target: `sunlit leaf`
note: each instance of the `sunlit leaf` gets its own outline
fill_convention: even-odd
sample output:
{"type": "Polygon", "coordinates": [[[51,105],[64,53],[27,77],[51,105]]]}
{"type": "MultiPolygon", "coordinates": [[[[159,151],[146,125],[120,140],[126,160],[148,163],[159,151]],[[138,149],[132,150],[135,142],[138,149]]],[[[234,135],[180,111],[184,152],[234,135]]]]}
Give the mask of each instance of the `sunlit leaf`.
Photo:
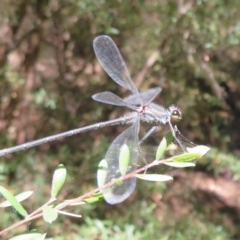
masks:
{"type": "Polygon", "coordinates": [[[55,171],[53,176],[51,192],[51,197],[54,198],[57,196],[63,185],[65,181],[66,177],[66,169],[63,164],[60,164],[55,171]]]}
{"type": "Polygon", "coordinates": [[[191,162],[164,162],[163,164],[173,167],[180,168],[190,167],[194,167],[196,166],[195,163],[191,162]]]}
{"type": "Polygon", "coordinates": [[[99,198],[95,197],[91,197],[83,200],[85,201],[83,202],[90,203],[88,204],[94,203],[99,201],[99,198]]]}
{"type": "Polygon", "coordinates": [[[80,215],[67,212],[59,210],[55,210],[60,214],[69,216],[81,218],[83,216],[80,215]]]}
{"type": "MultiPolygon", "coordinates": [[[[29,197],[35,192],[33,191],[25,191],[27,192],[23,192],[17,195],[15,195],[15,199],[19,202],[23,201],[29,197]]],[[[5,201],[1,203],[0,206],[1,207],[5,207],[12,206],[12,205],[9,201],[5,201]]]]}
{"type": "Polygon", "coordinates": [[[16,199],[13,195],[12,193],[11,193],[5,188],[1,186],[0,187],[0,194],[2,194],[5,199],[10,202],[12,207],[14,207],[18,213],[25,217],[27,216],[27,212],[26,211],[22,206],[16,199]]]}
{"type": "Polygon", "coordinates": [[[103,160],[101,160],[98,166],[97,177],[97,181],[98,187],[102,187],[105,183],[106,178],[107,174],[108,166],[107,162],[104,158],[103,160]]]}
{"type": "Polygon", "coordinates": [[[202,156],[201,155],[200,153],[182,153],[184,154],[177,155],[172,157],[172,161],[180,161],[178,162],[192,161],[202,156]]]}
{"type": "Polygon", "coordinates": [[[125,144],[124,143],[120,149],[119,158],[119,169],[122,176],[124,176],[126,174],[129,164],[130,156],[130,152],[129,147],[125,144]]]}
{"type": "Polygon", "coordinates": [[[190,153],[199,153],[201,154],[200,158],[201,157],[207,153],[211,148],[208,147],[203,145],[198,145],[198,146],[190,148],[187,148],[187,151],[190,153]]]}
{"type": "Polygon", "coordinates": [[[156,174],[137,174],[136,177],[143,180],[150,181],[164,182],[165,181],[173,180],[173,178],[172,177],[168,175],[156,174]]]}
{"type": "Polygon", "coordinates": [[[170,143],[172,142],[173,138],[171,131],[169,131],[163,138],[160,143],[157,150],[156,154],[156,158],[157,160],[161,159],[165,151],[170,143]]]}
{"type": "MultiPolygon", "coordinates": [[[[86,203],[82,201],[78,202],[77,202],[69,204],[71,206],[76,206],[85,205],[86,203]]],[[[71,200],[66,200],[63,202],[68,202],[71,200]]],[[[58,206],[57,204],[56,207],[58,206]]]]}
{"type": "Polygon", "coordinates": [[[51,206],[44,206],[42,210],[43,213],[43,217],[44,221],[50,223],[50,224],[57,219],[58,215],[57,211],[51,206]]]}
{"type": "Polygon", "coordinates": [[[9,239],[10,240],[44,240],[47,234],[45,233],[46,234],[38,233],[25,233],[27,234],[22,234],[9,239]]]}

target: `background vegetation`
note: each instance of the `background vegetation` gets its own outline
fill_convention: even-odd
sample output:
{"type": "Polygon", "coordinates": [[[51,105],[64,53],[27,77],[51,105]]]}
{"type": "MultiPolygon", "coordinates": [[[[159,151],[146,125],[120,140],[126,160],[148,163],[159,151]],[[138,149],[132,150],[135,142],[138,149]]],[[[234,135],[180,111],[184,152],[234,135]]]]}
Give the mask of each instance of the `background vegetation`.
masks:
{"type": "MultiPolygon", "coordinates": [[[[92,46],[93,39],[100,34],[110,35],[118,46],[128,66],[134,81],[138,88],[142,90],[159,85],[164,89],[155,101],[167,107],[173,103],[181,108],[183,115],[183,121],[177,125],[183,135],[195,143],[207,145],[212,148],[211,152],[198,162],[198,167],[192,171],[178,171],[173,182],[166,184],[147,183],[140,181],[134,194],[125,202],[116,206],[109,206],[104,201],[99,203],[77,208],[76,212],[84,216],[81,220],[65,216],[50,226],[39,220],[10,232],[8,237],[30,229],[39,228],[58,239],[214,239],[240,239],[240,181],[240,129],[239,125],[240,119],[240,2],[236,0],[177,0],[148,1],[66,0],[18,0],[2,0],[0,4],[0,120],[0,143],[1,149],[71,129],[114,118],[124,114],[126,110],[94,102],[90,97],[95,93],[107,90],[126,97],[126,92],[106,76],[96,59],[92,46]]],[[[16,194],[24,190],[36,190],[31,205],[25,206],[29,212],[46,201],[49,193],[52,172],[59,163],[63,163],[68,169],[68,181],[61,193],[60,199],[75,197],[96,187],[95,175],[98,163],[103,157],[110,143],[125,127],[119,126],[93,131],[39,146],[35,148],[9,155],[0,159],[0,183],[16,194]]],[[[1,216],[0,225],[1,230],[20,219],[15,212],[9,208],[1,216]]]]}

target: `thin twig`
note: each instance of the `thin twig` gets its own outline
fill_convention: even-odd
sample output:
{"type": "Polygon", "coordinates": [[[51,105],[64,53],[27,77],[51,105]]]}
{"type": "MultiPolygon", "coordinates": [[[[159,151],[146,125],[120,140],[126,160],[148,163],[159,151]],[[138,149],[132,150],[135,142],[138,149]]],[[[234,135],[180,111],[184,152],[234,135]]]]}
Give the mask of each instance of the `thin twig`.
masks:
{"type": "MultiPolygon", "coordinates": [[[[115,182],[112,181],[99,188],[97,188],[79,197],[65,201],[59,204],[54,208],[58,210],[59,210],[64,208],[75,203],[79,203],[85,199],[90,197],[95,193],[99,192],[107,188],[111,187],[115,185],[115,182]]],[[[44,213],[40,213],[36,215],[35,214],[39,212],[42,208],[55,200],[56,199],[50,199],[49,201],[29,215],[24,219],[16,223],[5,229],[0,232],[0,236],[13,229],[21,225],[31,221],[42,216],[43,214],[44,213]]],[[[141,172],[143,172],[152,167],[162,164],[166,162],[171,161],[172,157],[167,159],[161,160],[156,160],[151,163],[128,174],[119,178],[120,181],[124,181],[130,178],[135,177],[135,175],[141,172]]]]}

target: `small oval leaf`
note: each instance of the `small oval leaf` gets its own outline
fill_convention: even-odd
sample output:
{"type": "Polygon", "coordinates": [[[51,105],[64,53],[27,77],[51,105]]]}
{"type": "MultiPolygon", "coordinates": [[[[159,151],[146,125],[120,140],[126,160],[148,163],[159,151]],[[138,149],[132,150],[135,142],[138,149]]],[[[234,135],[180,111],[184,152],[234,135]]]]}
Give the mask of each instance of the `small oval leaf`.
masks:
{"type": "Polygon", "coordinates": [[[56,198],[56,197],[61,189],[65,181],[66,177],[66,173],[67,173],[66,169],[63,164],[60,164],[55,171],[53,176],[51,192],[51,196],[52,198],[56,198]]]}
{"type": "Polygon", "coordinates": [[[94,203],[99,201],[99,198],[95,197],[90,197],[88,198],[83,200],[84,202],[89,203],[89,204],[94,203]]]}
{"type": "Polygon", "coordinates": [[[25,217],[27,216],[27,212],[26,211],[22,206],[16,199],[13,195],[12,193],[11,193],[5,188],[1,186],[0,187],[0,194],[2,194],[5,199],[9,201],[16,211],[20,214],[25,217]]]}
{"type": "Polygon", "coordinates": [[[163,164],[173,167],[180,168],[190,167],[194,167],[196,166],[195,163],[189,162],[164,162],[163,164]]]}
{"type": "Polygon", "coordinates": [[[192,161],[202,156],[201,155],[201,154],[197,152],[198,153],[184,153],[179,155],[173,156],[172,159],[171,157],[172,161],[177,161],[181,162],[192,161]]]}
{"type": "Polygon", "coordinates": [[[100,192],[92,194],[89,198],[84,199],[83,201],[87,203],[93,203],[103,199],[103,195],[102,192],[100,192]]]}
{"type": "Polygon", "coordinates": [[[201,154],[200,158],[201,157],[207,153],[211,148],[208,147],[203,145],[198,145],[198,146],[190,148],[187,148],[187,151],[190,153],[199,153],[201,154]]]}
{"type": "MultiPolygon", "coordinates": [[[[15,195],[16,200],[19,202],[23,201],[29,197],[35,192],[33,191],[25,191],[27,192],[23,192],[17,195],[15,195]]],[[[9,201],[5,201],[1,203],[0,206],[1,207],[5,207],[12,206],[12,205],[9,201]]]]}
{"type": "Polygon", "coordinates": [[[50,224],[57,219],[58,215],[57,211],[51,206],[44,206],[42,210],[43,213],[43,217],[44,221],[50,223],[50,224]]]}
{"type": "Polygon", "coordinates": [[[64,215],[75,217],[80,218],[82,217],[82,215],[70,213],[68,212],[57,210],[58,213],[64,215]]]}
{"type": "Polygon", "coordinates": [[[129,164],[130,156],[130,152],[129,147],[125,144],[124,143],[120,149],[119,158],[119,169],[122,176],[124,176],[126,174],[129,164]]]}
{"type": "Polygon", "coordinates": [[[143,180],[150,181],[162,182],[172,180],[174,179],[172,177],[168,175],[156,174],[137,174],[136,177],[143,180]]]}
{"type": "Polygon", "coordinates": [[[172,142],[173,138],[171,131],[169,131],[163,138],[160,143],[157,150],[156,155],[156,160],[157,160],[161,159],[165,151],[170,143],[172,142]]]}
{"type": "Polygon", "coordinates": [[[44,240],[47,234],[45,233],[46,234],[38,233],[25,233],[27,234],[22,234],[14,237],[8,240],[44,240]]]}
{"type": "Polygon", "coordinates": [[[101,160],[98,166],[97,177],[97,183],[99,188],[103,186],[105,183],[106,178],[107,174],[108,166],[107,162],[104,158],[103,160],[101,160]]]}

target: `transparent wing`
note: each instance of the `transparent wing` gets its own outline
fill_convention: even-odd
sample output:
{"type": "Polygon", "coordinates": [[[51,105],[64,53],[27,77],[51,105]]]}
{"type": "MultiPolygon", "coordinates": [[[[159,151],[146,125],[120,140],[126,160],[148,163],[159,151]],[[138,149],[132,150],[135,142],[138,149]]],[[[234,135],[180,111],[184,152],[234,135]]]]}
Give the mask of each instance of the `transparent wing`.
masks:
{"type": "Polygon", "coordinates": [[[106,91],[106,92],[97,93],[91,97],[96,101],[102,102],[104,103],[113,105],[118,106],[124,106],[129,108],[135,111],[137,110],[137,108],[129,103],[126,102],[121,98],[111,92],[106,91]]]}
{"type": "Polygon", "coordinates": [[[155,87],[157,88],[153,88],[140,93],[137,95],[131,95],[123,99],[125,103],[126,102],[135,105],[139,105],[143,104],[144,105],[153,101],[160,92],[161,92],[162,88],[160,87],[155,87]]]}
{"type": "Polygon", "coordinates": [[[134,94],[138,94],[138,91],[130,76],[129,72],[125,63],[117,47],[111,38],[107,36],[99,36],[93,41],[93,45],[95,53],[98,59],[98,60],[104,69],[113,80],[120,85],[125,88],[129,90],[134,94]]]}
{"type": "MultiPolygon", "coordinates": [[[[108,150],[105,156],[105,161],[106,159],[108,167],[107,170],[107,174],[105,180],[105,184],[119,178],[137,169],[138,155],[138,136],[140,120],[138,116],[136,116],[136,120],[128,129],[123,132],[113,141],[108,150]],[[122,156],[124,151],[124,157],[122,156]]],[[[136,182],[136,178],[130,178],[120,183],[122,184],[117,184],[110,188],[103,190],[104,199],[110,204],[116,204],[121,202],[128,198],[131,195],[135,188],[136,182]]]]}

